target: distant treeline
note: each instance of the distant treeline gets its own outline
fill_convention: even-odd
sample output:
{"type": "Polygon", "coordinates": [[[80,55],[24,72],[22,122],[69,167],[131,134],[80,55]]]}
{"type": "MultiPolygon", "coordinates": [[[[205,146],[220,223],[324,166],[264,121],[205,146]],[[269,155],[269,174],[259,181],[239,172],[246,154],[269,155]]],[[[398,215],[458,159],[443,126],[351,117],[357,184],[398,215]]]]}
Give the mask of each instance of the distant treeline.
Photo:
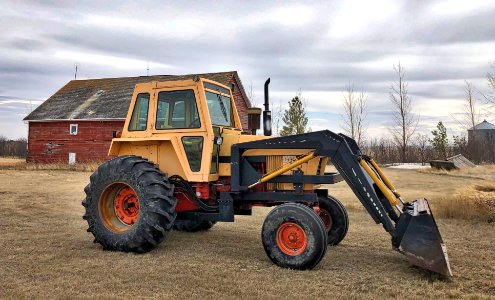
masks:
{"type": "Polygon", "coordinates": [[[20,138],[16,140],[10,140],[3,136],[0,136],[0,156],[16,157],[20,157],[25,158],[27,154],[27,139],[23,138],[20,138]]]}
{"type": "MultiPolygon", "coordinates": [[[[436,159],[444,159],[458,154],[462,154],[476,164],[491,163],[495,163],[495,141],[485,141],[474,144],[468,142],[464,139],[454,139],[453,143],[448,145],[444,154],[438,151],[425,140],[417,140],[414,144],[407,147],[406,161],[402,161],[401,156],[401,151],[392,140],[383,138],[379,139],[375,138],[365,142],[361,147],[364,153],[372,157],[378,162],[383,164],[400,163],[427,163],[431,160],[436,159]]],[[[3,136],[0,136],[0,156],[19,157],[25,158],[27,155],[27,139],[21,138],[14,140],[10,140],[3,136]]]]}
{"type": "Polygon", "coordinates": [[[444,154],[438,151],[428,143],[421,141],[407,147],[406,161],[402,161],[401,156],[401,151],[391,139],[374,139],[364,143],[362,146],[364,153],[372,157],[378,162],[383,164],[398,163],[427,163],[431,160],[439,159],[443,160],[454,155],[461,154],[476,164],[480,164],[495,163],[495,141],[484,141],[476,144],[470,143],[469,145],[465,139],[458,139],[447,146],[444,154]]]}

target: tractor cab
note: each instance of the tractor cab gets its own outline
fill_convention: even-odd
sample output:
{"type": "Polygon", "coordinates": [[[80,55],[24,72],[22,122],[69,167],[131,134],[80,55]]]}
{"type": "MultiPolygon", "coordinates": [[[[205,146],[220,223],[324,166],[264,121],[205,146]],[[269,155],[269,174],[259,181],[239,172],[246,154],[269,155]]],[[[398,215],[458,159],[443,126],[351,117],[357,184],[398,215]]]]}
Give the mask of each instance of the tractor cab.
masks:
{"type": "Polygon", "coordinates": [[[219,175],[219,155],[222,148],[228,149],[232,143],[222,145],[224,139],[238,141],[242,131],[241,123],[235,105],[231,90],[226,86],[203,78],[196,78],[192,80],[188,80],[142,83],[136,85],[123,130],[119,138],[114,138],[109,152],[110,156],[117,156],[123,153],[142,156],[158,164],[162,170],[170,174],[178,175],[189,181],[206,181],[217,180],[219,175]]]}

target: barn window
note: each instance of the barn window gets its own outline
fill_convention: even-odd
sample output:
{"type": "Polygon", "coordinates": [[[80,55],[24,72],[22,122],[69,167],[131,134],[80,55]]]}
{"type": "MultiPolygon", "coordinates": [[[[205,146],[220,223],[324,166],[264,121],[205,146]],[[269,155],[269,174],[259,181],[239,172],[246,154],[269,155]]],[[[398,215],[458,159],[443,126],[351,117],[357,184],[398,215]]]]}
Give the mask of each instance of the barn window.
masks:
{"type": "Polygon", "coordinates": [[[70,124],[70,135],[77,135],[78,131],[78,124],[70,124]]]}

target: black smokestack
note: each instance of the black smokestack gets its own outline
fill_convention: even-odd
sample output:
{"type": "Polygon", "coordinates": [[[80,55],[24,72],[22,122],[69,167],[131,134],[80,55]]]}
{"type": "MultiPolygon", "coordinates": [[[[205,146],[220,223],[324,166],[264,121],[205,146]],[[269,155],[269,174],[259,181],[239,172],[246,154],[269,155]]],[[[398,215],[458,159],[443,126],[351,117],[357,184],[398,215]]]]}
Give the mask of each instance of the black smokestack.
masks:
{"type": "Polygon", "coordinates": [[[272,135],[271,112],[269,109],[269,91],[268,86],[270,83],[270,78],[269,78],[265,81],[264,88],[264,100],[263,123],[264,135],[266,136],[270,136],[272,135]]]}

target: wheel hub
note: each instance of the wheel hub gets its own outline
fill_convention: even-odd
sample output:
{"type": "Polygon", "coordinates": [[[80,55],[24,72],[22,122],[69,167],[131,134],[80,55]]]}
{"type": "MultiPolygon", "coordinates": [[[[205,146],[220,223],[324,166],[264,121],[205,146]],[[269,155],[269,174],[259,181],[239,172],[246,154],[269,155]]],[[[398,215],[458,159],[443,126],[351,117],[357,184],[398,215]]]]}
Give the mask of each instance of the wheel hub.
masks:
{"type": "Polygon", "coordinates": [[[139,212],[139,201],[137,196],[134,190],[130,187],[126,186],[117,193],[115,197],[115,212],[120,221],[127,225],[133,225],[137,220],[139,212]]]}
{"type": "Polygon", "coordinates": [[[318,213],[324,224],[327,231],[331,229],[333,224],[332,218],[330,214],[327,210],[323,209],[320,206],[319,212],[320,213],[318,213]]]}
{"type": "Polygon", "coordinates": [[[297,224],[293,222],[284,222],[279,228],[277,234],[277,244],[281,251],[286,254],[291,256],[295,256],[300,254],[306,249],[307,243],[307,239],[306,234],[302,228],[297,224]]]}

